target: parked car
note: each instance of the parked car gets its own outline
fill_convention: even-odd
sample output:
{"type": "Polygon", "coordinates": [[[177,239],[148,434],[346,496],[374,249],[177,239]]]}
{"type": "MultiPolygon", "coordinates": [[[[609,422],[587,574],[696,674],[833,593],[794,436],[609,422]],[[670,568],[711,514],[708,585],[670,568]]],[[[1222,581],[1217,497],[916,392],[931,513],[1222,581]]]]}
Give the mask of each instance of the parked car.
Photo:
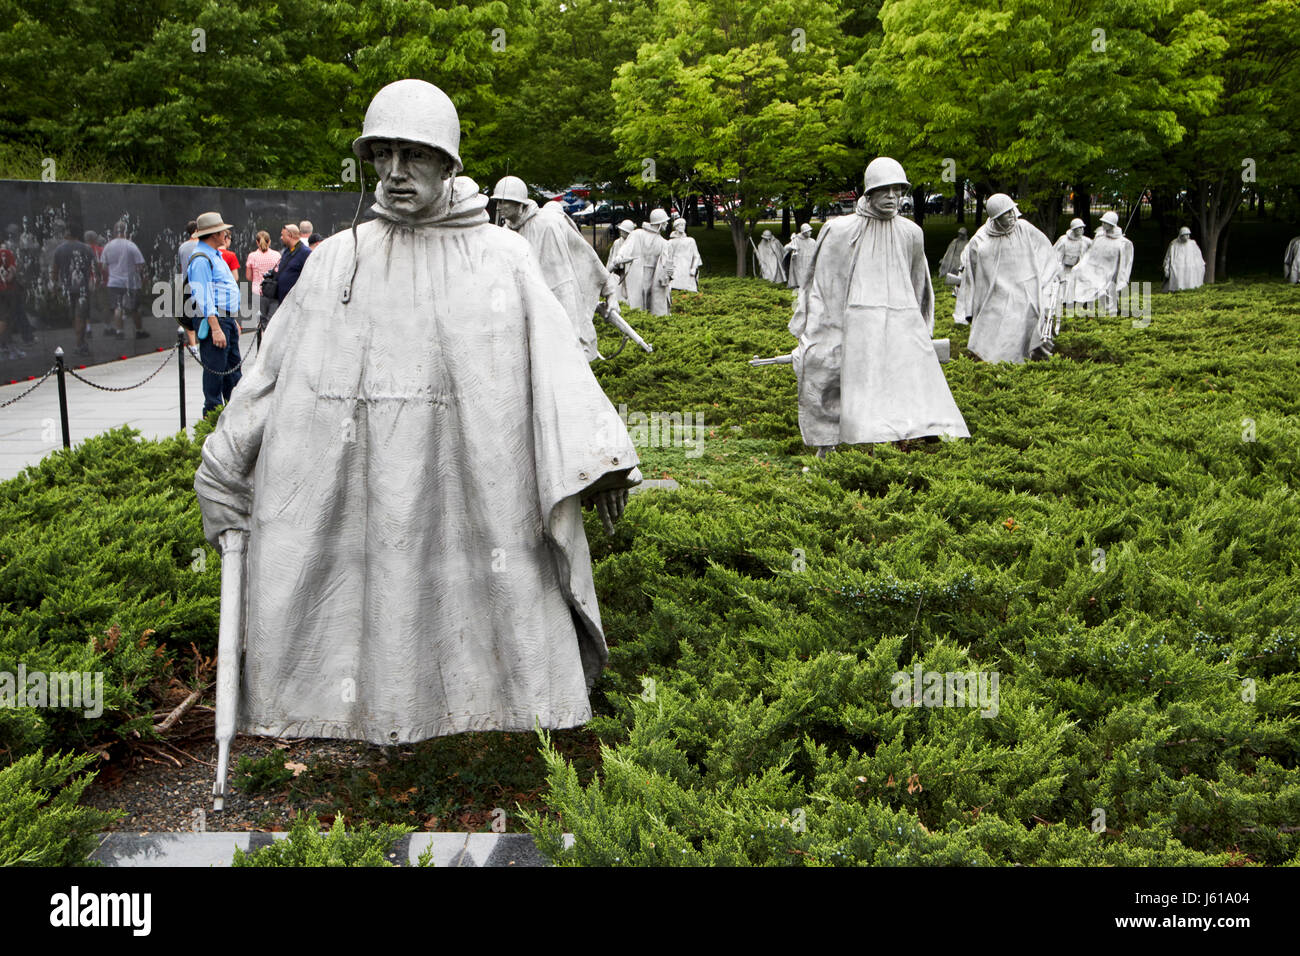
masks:
{"type": "Polygon", "coordinates": [[[580,212],[572,215],[573,219],[580,224],[620,222],[624,219],[635,218],[630,208],[624,204],[618,203],[601,202],[594,205],[589,205],[580,212]]]}

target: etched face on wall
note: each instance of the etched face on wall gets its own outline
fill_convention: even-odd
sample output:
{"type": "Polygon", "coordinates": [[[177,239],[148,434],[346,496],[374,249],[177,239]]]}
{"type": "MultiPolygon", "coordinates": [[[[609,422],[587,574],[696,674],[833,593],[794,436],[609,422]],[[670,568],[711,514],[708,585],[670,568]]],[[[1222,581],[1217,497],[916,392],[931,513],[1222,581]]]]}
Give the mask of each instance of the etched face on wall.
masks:
{"type": "Polygon", "coordinates": [[[881,218],[891,218],[897,215],[901,199],[907,194],[908,190],[906,186],[901,184],[882,186],[872,190],[867,195],[867,203],[872,212],[881,218]]]}
{"type": "Polygon", "coordinates": [[[399,140],[376,140],[369,145],[376,172],[382,181],[386,205],[402,219],[415,221],[445,212],[449,203],[454,171],[453,163],[448,156],[437,149],[426,145],[399,140]]]}

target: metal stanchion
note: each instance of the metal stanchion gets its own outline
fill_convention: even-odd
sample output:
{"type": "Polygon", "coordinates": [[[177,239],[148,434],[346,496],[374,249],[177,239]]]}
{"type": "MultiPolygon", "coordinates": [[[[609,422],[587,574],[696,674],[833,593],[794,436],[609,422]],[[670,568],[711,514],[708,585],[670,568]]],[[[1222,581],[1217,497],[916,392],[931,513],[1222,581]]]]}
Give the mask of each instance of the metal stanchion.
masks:
{"type": "Polygon", "coordinates": [[[65,378],[64,352],[61,346],[56,348],[55,355],[63,444],[64,448],[70,448],[70,436],[65,378]]]}
{"type": "Polygon", "coordinates": [[[186,401],[184,349],[187,343],[187,337],[184,327],[178,325],[177,334],[177,353],[178,359],[179,393],[180,427],[183,432],[186,427],[186,401]]]}

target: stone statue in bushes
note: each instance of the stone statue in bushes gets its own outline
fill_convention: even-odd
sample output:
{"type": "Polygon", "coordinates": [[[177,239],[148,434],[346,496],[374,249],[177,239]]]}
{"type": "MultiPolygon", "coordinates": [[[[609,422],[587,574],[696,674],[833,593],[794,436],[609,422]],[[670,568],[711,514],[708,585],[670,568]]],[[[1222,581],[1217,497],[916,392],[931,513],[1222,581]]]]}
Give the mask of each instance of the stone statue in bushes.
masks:
{"type": "Polygon", "coordinates": [[[542,275],[570,318],[576,336],[589,363],[603,357],[598,351],[593,314],[597,314],[632,338],[646,351],[654,350],[622,320],[618,304],[619,277],[609,272],[558,202],[549,202],[540,207],[528,197],[525,183],[517,177],[505,176],[497,183],[491,198],[497,201],[498,213],[503,225],[524,237],[532,247],[542,275]]]}
{"type": "Polygon", "coordinates": [[[224,545],[223,570],[237,572],[246,534],[246,594],[223,598],[222,667],[238,662],[238,645],[227,647],[226,621],[246,612],[237,730],[256,735],[348,738],[389,745],[468,731],[574,727],[590,719],[589,689],[608,659],[580,508],[594,505],[610,532],[640,474],[626,429],[574,343],[569,318],[542,276],[527,240],[489,223],[484,195],[460,171],[458,112],[440,88],[409,78],[383,87],[370,103],[354,152],[377,170],[376,218],[326,239],[310,257],[294,293],[268,329],[261,353],[205,443],[195,482],[207,540],[224,545]]]}
{"type": "Polygon", "coordinates": [[[1062,288],[1060,298],[1062,305],[1068,305],[1074,301],[1074,281],[1073,271],[1092,244],[1092,240],[1084,235],[1085,224],[1080,218],[1073,218],[1070,223],[1066,234],[1061,236],[1054,245],[1062,266],[1062,288]]]}
{"type": "Polygon", "coordinates": [[[1118,222],[1118,215],[1112,210],[1102,215],[1102,223],[1096,232],[1092,243],[1072,273],[1074,284],[1073,300],[1085,304],[1098,303],[1100,307],[1104,306],[1108,315],[1117,315],[1119,292],[1128,286],[1134,258],[1132,242],[1124,236],[1118,222]]]}
{"type": "Polygon", "coordinates": [[[783,249],[788,262],[787,273],[787,283],[789,288],[799,288],[807,285],[811,270],[813,253],[816,244],[810,223],[802,223],[797,233],[783,249]]]}
{"type": "Polygon", "coordinates": [[[615,267],[621,267],[630,307],[641,309],[656,315],[668,315],[670,311],[670,286],[673,276],[673,259],[668,242],[661,234],[661,229],[669,222],[665,210],[657,208],[652,210],[648,219],[625,240],[613,261],[615,267]]]}
{"type": "Polygon", "coordinates": [[[783,246],[770,230],[764,230],[758,244],[753,247],[758,271],[762,278],[772,283],[785,283],[787,278],[783,262],[785,251],[783,246]]]}
{"type": "Polygon", "coordinates": [[[1199,288],[1204,284],[1205,270],[1205,261],[1198,245],[1192,238],[1190,228],[1184,226],[1168,248],[1163,265],[1165,280],[1162,291],[1169,292],[1199,288]]]}
{"type": "Polygon", "coordinates": [[[963,253],[964,267],[958,292],[957,312],[971,322],[968,350],[983,361],[1023,363],[1030,358],[1045,358],[1050,354],[1061,267],[1060,260],[1047,236],[1020,216],[1016,203],[1005,193],[990,195],[986,205],[988,219],[975,232],[963,253]]]}
{"type": "Polygon", "coordinates": [[[806,445],[817,447],[820,455],[837,445],[898,441],[929,436],[969,437],[967,426],[950,393],[932,340],[934,298],[921,227],[898,215],[900,201],[910,188],[901,164],[882,156],[867,165],[864,190],[853,215],[829,219],[818,238],[807,286],[800,291],[789,328],[799,341],[793,357],[798,383],[800,428],[806,445]]]}

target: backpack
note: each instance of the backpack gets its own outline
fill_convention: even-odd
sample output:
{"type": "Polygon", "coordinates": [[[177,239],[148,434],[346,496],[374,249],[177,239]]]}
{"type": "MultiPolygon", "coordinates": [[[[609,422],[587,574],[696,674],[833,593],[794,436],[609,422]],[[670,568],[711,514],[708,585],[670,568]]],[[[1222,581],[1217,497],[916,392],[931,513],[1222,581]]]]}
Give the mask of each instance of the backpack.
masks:
{"type": "Polygon", "coordinates": [[[180,323],[193,332],[198,332],[201,321],[207,317],[199,315],[200,308],[194,299],[188,276],[189,267],[196,259],[206,258],[203,253],[196,251],[191,256],[182,275],[182,316],[177,317],[184,320],[180,323]]]}

